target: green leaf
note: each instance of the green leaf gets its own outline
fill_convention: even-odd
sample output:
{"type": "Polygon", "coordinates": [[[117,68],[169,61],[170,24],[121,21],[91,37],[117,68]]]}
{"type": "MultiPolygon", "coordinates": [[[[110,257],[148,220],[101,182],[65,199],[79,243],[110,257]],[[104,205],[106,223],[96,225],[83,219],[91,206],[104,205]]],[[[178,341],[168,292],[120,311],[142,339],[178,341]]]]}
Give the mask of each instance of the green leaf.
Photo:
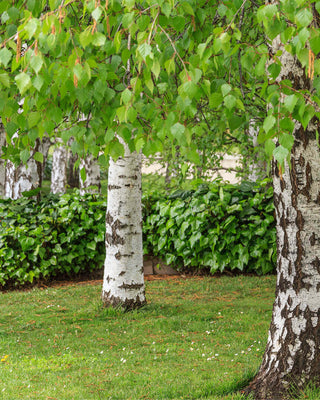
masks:
{"type": "Polygon", "coordinates": [[[82,182],[85,182],[86,181],[87,173],[86,175],[86,170],[85,168],[81,168],[80,171],[80,175],[82,182]]]}
{"type": "Polygon", "coordinates": [[[38,90],[36,91],[40,91],[44,83],[44,78],[43,80],[42,76],[38,75],[32,80],[32,85],[38,90]]]}
{"type": "Polygon", "coordinates": [[[10,62],[12,56],[12,52],[5,47],[4,48],[0,50],[0,62],[5,68],[7,67],[9,62],[10,62]]]}
{"type": "Polygon", "coordinates": [[[309,40],[310,46],[313,53],[318,54],[320,53],[320,36],[315,36],[315,37],[309,40]]]}
{"type": "Polygon", "coordinates": [[[273,140],[271,139],[267,139],[265,143],[265,150],[266,154],[270,160],[271,156],[272,158],[273,152],[276,146],[273,140]]]}
{"type": "Polygon", "coordinates": [[[25,27],[25,30],[28,34],[28,39],[31,39],[40,24],[38,19],[34,18],[33,18],[29,20],[25,27]]]}
{"type": "Polygon", "coordinates": [[[157,79],[158,79],[161,69],[160,63],[158,59],[156,57],[153,61],[153,65],[151,69],[151,70],[155,76],[156,78],[157,79]]]}
{"type": "Polygon", "coordinates": [[[301,10],[295,15],[295,21],[298,27],[307,27],[312,22],[313,18],[313,16],[310,10],[306,8],[305,8],[301,10]]]}
{"type": "Polygon", "coordinates": [[[106,36],[103,34],[99,32],[95,32],[93,36],[93,38],[92,42],[94,46],[103,46],[105,44],[106,40],[106,36]]]}
{"type": "Polygon", "coordinates": [[[276,63],[271,63],[273,64],[269,65],[268,70],[272,78],[275,79],[278,77],[281,71],[281,67],[280,65],[276,63]]]}
{"type": "Polygon", "coordinates": [[[230,110],[235,107],[235,106],[237,103],[237,99],[232,95],[227,95],[224,99],[224,103],[229,110],[230,110]]]}
{"type": "Polygon", "coordinates": [[[276,118],[272,115],[269,115],[264,121],[263,126],[264,130],[268,133],[274,126],[276,122],[276,118]]]}
{"type": "Polygon", "coordinates": [[[285,117],[280,120],[280,128],[284,130],[286,130],[290,132],[294,132],[293,131],[295,127],[295,124],[293,120],[289,118],[285,117]]]}
{"type": "Polygon", "coordinates": [[[275,148],[273,151],[273,155],[275,159],[276,160],[278,161],[280,165],[284,165],[284,161],[285,161],[289,154],[289,150],[281,145],[276,147],[275,148]]]}
{"type": "Polygon", "coordinates": [[[298,100],[298,96],[295,94],[291,94],[293,95],[287,96],[285,97],[284,101],[284,105],[287,110],[291,113],[292,113],[296,104],[298,100]]]}
{"type": "Polygon", "coordinates": [[[152,52],[152,48],[149,44],[145,43],[141,43],[143,44],[139,45],[137,50],[140,55],[141,55],[144,60],[146,60],[146,57],[149,56],[152,58],[153,56],[152,52]]]}
{"type": "Polygon", "coordinates": [[[293,135],[285,133],[282,133],[279,138],[279,143],[289,151],[291,151],[292,147],[294,143],[294,139],[293,135]]]}
{"type": "Polygon", "coordinates": [[[102,11],[100,6],[96,8],[91,14],[92,18],[96,20],[96,22],[98,22],[102,14],[102,11]]]}
{"type": "Polygon", "coordinates": [[[31,68],[32,68],[35,72],[37,75],[41,69],[42,65],[43,65],[43,61],[42,56],[38,55],[36,55],[31,58],[30,63],[31,68]]]}
{"type": "Polygon", "coordinates": [[[121,103],[122,101],[124,105],[125,103],[125,105],[129,103],[132,97],[132,92],[128,89],[126,89],[122,92],[121,97],[121,103]]]}
{"type": "Polygon", "coordinates": [[[33,157],[35,160],[36,161],[42,163],[43,163],[44,157],[43,159],[43,154],[39,152],[36,152],[33,157]]]}
{"type": "Polygon", "coordinates": [[[86,29],[85,31],[81,32],[81,34],[79,36],[80,43],[83,48],[87,47],[92,41],[93,40],[93,36],[90,29],[86,29]]]}
{"type": "Polygon", "coordinates": [[[223,84],[221,87],[221,92],[223,96],[226,96],[232,89],[231,85],[227,84],[223,84]]]}
{"type": "Polygon", "coordinates": [[[41,114],[38,112],[30,112],[27,117],[28,121],[28,125],[30,129],[31,128],[37,125],[41,118],[41,114]]]}
{"type": "Polygon", "coordinates": [[[4,72],[2,73],[0,73],[0,83],[6,87],[9,88],[10,86],[10,79],[8,73],[4,72]]]}
{"type": "Polygon", "coordinates": [[[30,153],[28,149],[25,149],[20,152],[20,158],[23,163],[26,164],[30,157],[30,153]]]}
{"type": "Polygon", "coordinates": [[[116,53],[118,53],[120,49],[121,45],[121,33],[119,30],[115,35],[114,40],[114,44],[116,53]]]}
{"type": "Polygon", "coordinates": [[[31,80],[29,75],[24,72],[22,72],[15,77],[15,81],[16,81],[18,87],[21,94],[24,94],[27,89],[31,86],[31,80]]]}
{"type": "Polygon", "coordinates": [[[182,2],[181,5],[185,12],[185,13],[189,14],[193,16],[195,16],[192,6],[187,2],[182,2]]]}
{"type": "Polygon", "coordinates": [[[181,137],[181,135],[183,135],[185,131],[185,126],[181,124],[179,122],[175,124],[170,128],[170,130],[174,138],[181,137]]]}
{"type": "Polygon", "coordinates": [[[209,103],[210,107],[217,108],[223,103],[223,98],[221,94],[219,93],[212,93],[209,98],[209,103]]]}

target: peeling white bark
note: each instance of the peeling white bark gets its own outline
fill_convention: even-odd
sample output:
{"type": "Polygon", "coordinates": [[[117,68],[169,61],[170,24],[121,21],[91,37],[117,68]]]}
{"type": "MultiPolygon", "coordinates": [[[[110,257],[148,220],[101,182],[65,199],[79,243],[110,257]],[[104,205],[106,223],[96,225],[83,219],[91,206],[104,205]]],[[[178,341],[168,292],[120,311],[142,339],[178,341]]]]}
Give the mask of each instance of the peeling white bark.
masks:
{"type": "Polygon", "coordinates": [[[123,142],[125,149],[125,155],[116,161],[110,160],[108,179],[108,202],[106,220],[106,253],[104,277],[102,295],[102,299],[105,305],[110,305],[114,306],[121,305],[127,308],[133,308],[141,306],[146,302],[145,297],[144,275],[143,266],[142,231],[141,188],[141,155],[136,153],[130,153],[128,147],[123,142]]]}
{"type": "Polygon", "coordinates": [[[85,158],[80,160],[79,174],[80,190],[80,194],[83,195],[86,193],[100,193],[101,184],[100,181],[100,168],[98,163],[96,159],[89,155],[85,158]],[[80,172],[83,168],[86,172],[86,177],[85,181],[82,180],[80,172]]]}
{"type": "Polygon", "coordinates": [[[51,184],[51,192],[55,194],[59,194],[66,193],[67,173],[67,149],[63,144],[59,143],[54,149],[52,161],[51,184]]]}
{"type": "Polygon", "coordinates": [[[5,197],[13,199],[17,199],[21,197],[23,192],[32,190],[38,188],[41,182],[41,178],[39,174],[38,166],[34,159],[30,159],[26,165],[21,164],[17,167],[10,161],[8,159],[6,166],[5,197]]]}

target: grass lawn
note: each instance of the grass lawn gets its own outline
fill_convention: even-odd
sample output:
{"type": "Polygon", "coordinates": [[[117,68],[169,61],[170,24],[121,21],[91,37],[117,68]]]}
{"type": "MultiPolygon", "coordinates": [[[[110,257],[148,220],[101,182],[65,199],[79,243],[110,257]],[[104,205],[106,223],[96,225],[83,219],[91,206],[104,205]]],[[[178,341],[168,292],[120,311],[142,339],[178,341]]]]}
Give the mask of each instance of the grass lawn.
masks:
{"type": "Polygon", "coordinates": [[[0,299],[0,398],[12,400],[19,399],[55,399],[59,400],[116,399],[212,399],[239,400],[244,398],[238,391],[255,373],[260,363],[266,341],[274,296],[275,277],[197,277],[185,279],[181,277],[147,282],[148,305],[137,311],[124,313],[120,310],[102,309],[100,302],[101,283],[79,284],[20,292],[0,293],[0,299]]]}

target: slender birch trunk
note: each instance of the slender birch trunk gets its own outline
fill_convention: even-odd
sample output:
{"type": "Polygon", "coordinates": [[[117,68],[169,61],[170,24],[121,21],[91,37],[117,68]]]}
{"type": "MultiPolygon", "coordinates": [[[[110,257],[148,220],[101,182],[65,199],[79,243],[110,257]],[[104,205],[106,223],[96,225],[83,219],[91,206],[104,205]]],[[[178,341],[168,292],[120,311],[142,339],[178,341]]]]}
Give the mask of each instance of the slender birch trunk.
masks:
{"type": "Polygon", "coordinates": [[[0,197],[3,197],[5,193],[5,159],[4,161],[1,157],[2,153],[2,146],[5,146],[6,139],[5,136],[5,132],[4,127],[0,119],[0,197]]]}
{"type": "MultiPolygon", "coordinates": [[[[277,281],[276,296],[266,349],[259,372],[247,390],[253,392],[256,400],[273,400],[284,399],[293,386],[302,387],[311,380],[320,383],[320,237],[320,148],[316,133],[320,122],[314,118],[305,130],[297,121],[294,132],[294,145],[291,153],[290,166],[286,165],[284,171],[280,172],[276,164],[273,169],[274,201],[276,214],[278,255],[277,264],[277,281]]],[[[310,82],[296,58],[284,51],[281,56],[282,68],[280,79],[290,79],[295,91],[309,89],[310,82]]],[[[283,48],[279,40],[273,40],[273,48],[275,52],[283,48]]]]}
{"type": "Polygon", "coordinates": [[[127,145],[123,143],[125,148],[125,154],[116,161],[110,160],[108,179],[108,201],[106,219],[106,255],[102,296],[103,303],[106,305],[116,306],[120,305],[127,309],[131,309],[139,307],[146,303],[145,294],[143,260],[142,235],[141,183],[141,155],[135,152],[131,153],[127,145]]]}
{"type": "Polygon", "coordinates": [[[83,195],[86,193],[100,193],[101,186],[100,179],[100,168],[98,163],[96,159],[89,155],[88,156],[80,160],[80,164],[79,171],[80,174],[79,178],[80,186],[80,194],[83,195]],[[86,172],[86,177],[85,181],[82,180],[81,175],[81,171],[83,167],[86,172]]]}
{"type": "Polygon", "coordinates": [[[249,166],[249,171],[247,179],[248,181],[255,182],[266,177],[266,165],[264,161],[256,150],[257,150],[258,144],[257,137],[258,139],[259,130],[256,124],[254,119],[251,119],[249,125],[248,134],[251,140],[253,147],[253,158],[249,166]]]}
{"type": "Polygon", "coordinates": [[[64,145],[60,143],[54,148],[52,161],[51,184],[51,192],[55,194],[61,194],[66,193],[67,175],[67,149],[64,145]]]}
{"type": "MultiPolygon", "coordinates": [[[[8,160],[6,166],[5,196],[5,197],[13,199],[17,199],[22,197],[22,193],[41,187],[42,183],[42,171],[43,167],[42,163],[35,161],[31,156],[26,165],[22,164],[15,166],[12,162],[8,160]]],[[[40,149],[40,142],[41,141],[37,140],[34,152],[38,152],[40,149]]]]}

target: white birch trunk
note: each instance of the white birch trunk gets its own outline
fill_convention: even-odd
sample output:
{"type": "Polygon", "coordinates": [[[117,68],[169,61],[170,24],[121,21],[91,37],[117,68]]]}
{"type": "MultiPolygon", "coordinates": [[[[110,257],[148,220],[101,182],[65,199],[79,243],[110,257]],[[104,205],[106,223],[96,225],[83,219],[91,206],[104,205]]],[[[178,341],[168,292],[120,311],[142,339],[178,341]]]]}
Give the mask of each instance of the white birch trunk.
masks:
{"type": "MultiPolygon", "coordinates": [[[[10,198],[14,200],[22,197],[23,192],[26,192],[41,187],[42,181],[42,164],[35,161],[31,156],[26,165],[22,164],[16,167],[12,162],[8,160],[6,166],[5,193],[5,198],[10,198]]],[[[40,147],[40,142],[37,140],[34,152],[39,151],[40,147]]]]}
{"type": "Polygon", "coordinates": [[[5,146],[6,139],[5,136],[5,132],[3,124],[2,123],[0,119],[0,197],[3,197],[5,194],[5,159],[4,161],[1,157],[2,153],[2,147],[5,146]]]}
{"type": "Polygon", "coordinates": [[[110,160],[108,179],[108,202],[106,218],[106,254],[102,298],[104,304],[114,306],[120,305],[127,309],[132,309],[141,306],[146,303],[145,294],[143,260],[142,235],[141,183],[141,155],[136,153],[130,153],[128,146],[124,144],[125,150],[125,154],[115,162],[111,159],[110,160]]]}
{"type": "Polygon", "coordinates": [[[64,145],[60,143],[54,148],[52,161],[51,182],[51,192],[54,194],[61,194],[66,193],[67,175],[67,150],[64,145]]]}
{"type": "Polygon", "coordinates": [[[254,152],[253,156],[253,160],[251,162],[249,166],[248,180],[251,182],[255,182],[266,177],[266,167],[265,163],[262,159],[260,154],[257,151],[258,144],[257,137],[258,139],[259,130],[256,125],[254,119],[251,119],[249,125],[248,133],[252,143],[254,152]]]}
{"type": "Polygon", "coordinates": [[[98,163],[96,159],[89,155],[87,157],[80,160],[79,172],[80,192],[81,196],[87,193],[97,194],[100,193],[101,184],[100,181],[100,168],[98,163]],[[81,170],[84,169],[86,173],[86,177],[85,181],[82,180],[81,175],[81,170]]]}
{"type": "MultiPolygon", "coordinates": [[[[277,263],[277,281],[276,296],[266,349],[261,367],[256,377],[247,390],[254,392],[255,400],[278,400],[286,398],[287,392],[292,386],[302,387],[310,381],[319,384],[320,370],[320,246],[320,149],[316,134],[318,121],[314,118],[305,129],[296,121],[294,133],[294,145],[291,153],[290,166],[286,165],[285,170],[281,172],[276,164],[273,172],[274,188],[274,201],[276,213],[278,258],[277,263]]],[[[293,56],[283,51],[281,61],[283,66],[279,79],[291,79],[295,91],[309,89],[310,82],[300,64],[293,56]]],[[[273,52],[283,48],[278,40],[273,40],[273,52]]]]}

